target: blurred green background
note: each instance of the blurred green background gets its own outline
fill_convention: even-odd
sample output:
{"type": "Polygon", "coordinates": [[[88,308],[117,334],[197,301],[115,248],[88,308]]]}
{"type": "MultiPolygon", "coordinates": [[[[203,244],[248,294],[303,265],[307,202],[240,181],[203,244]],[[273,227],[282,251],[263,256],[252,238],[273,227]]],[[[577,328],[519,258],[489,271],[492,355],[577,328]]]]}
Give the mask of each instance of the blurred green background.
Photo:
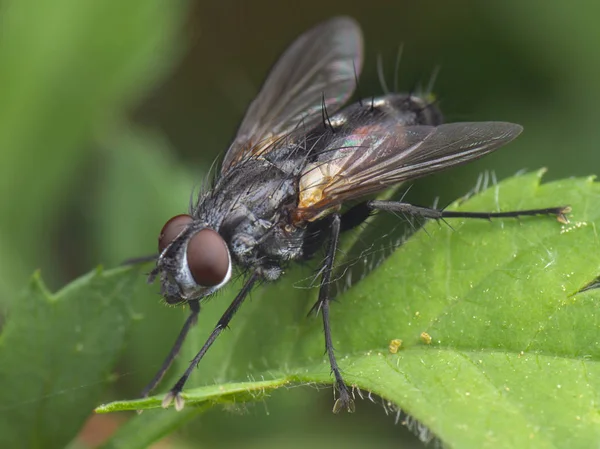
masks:
{"type": "MultiPolygon", "coordinates": [[[[381,94],[375,62],[378,53],[382,54],[390,85],[398,45],[404,44],[399,81],[402,91],[426,84],[437,65],[441,69],[433,90],[448,121],[502,120],[520,123],[526,130],[517,141],[486,159],[419,182],[410,192],[410,200],[428,205],[438,195],[442,205],[468,192],[483,170],[493,170],[499,180],[523,169],[550,168],[546,179],[595,174],[599,160],[600,126],[596,123],[600,94],[600,31],[595,20],[600,4],[590,1],[578,3],[578,8],[557,0],[506,0],[502,2],[349,0],[289,2],[264,1],[70,0],[8,0],[0,8],[0,202],[0,305],[4,316],[10,313],[11,302],[37,268],[53,291],[99,264],[111,267],[129,257],[153,253],[160,228],[168,217],[186,211],[192,189],[198,188],[215,156],[226,149],[244,112],[276,58],[296,36],[318,22],[335,15],[352,15],[363,27],[367,54],[360,87],[365,96],[381,94]]],[[[420,447],[419,441],[379,405],[363,401],[354,415],[331,415],[331,391],[305,388],[277,392],[264,403],[248,406],[241,414],[215,408],[157,447],[382,447],[420,447]]],[[[164,307],[155,293],[136,302],[140,318],[118,368],[115,385],[107,386],[107,399],[135,397],[159,366],[186,313],[164,307]]],[[[92,447],[108,435],[124,416],[94,418],[78,441],[82,447],[92,447]]],[[[217,301],[210,304],[215,317],[225,305],[217,301]]]]}

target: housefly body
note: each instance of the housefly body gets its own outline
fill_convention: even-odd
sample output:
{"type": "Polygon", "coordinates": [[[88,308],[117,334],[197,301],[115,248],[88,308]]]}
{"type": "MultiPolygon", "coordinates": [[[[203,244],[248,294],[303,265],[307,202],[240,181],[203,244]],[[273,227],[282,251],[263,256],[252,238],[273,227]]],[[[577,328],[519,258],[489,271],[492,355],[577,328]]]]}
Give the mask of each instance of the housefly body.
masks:
{"type": "Polygon", "coordinates": [[[363,199],[389,187],[482,157],[514,139],[522,130],[520,125],[502,122],[469,122],[444,124],[437,106],[415,95],[391,93],[343,107],[355,89],[363,58],[362,37],[359,26],[351,18],[339,17],[325,22],[304,33],[291,45],[272,69],[258,96],[251,104],[222,162],[220,172],[211,189],[201,195],[188,214],[175,216],[166,223],[159,237],[159,257],[148,281],[159,278],[164,299],[171,304],[188,303],[191,312],[164,364],[142,394],[146,397],[160,381],[178,353],[190,328],[195,324],[202,300],[228,283],[235,267],[247,275],[245,283],[183,375],[164,398],[164,407],[174,401],[177,409],[183,408],[182,389],[191,373],[220,333],[224,330],[255,284],[278,279],[289,262],[311,258],[324,246],[325,256],[319,271],[321,278],[318,300],[314,308],[322,316],[326,349],[338,394],[333,411],[354,410],[353,402],[339,369],[333,349],[330,325],[330,284],[340,233],[359,225],[374,211],[387,211],[434,219],[457,217],[481,218],[554,215],[564,222],[568,207],[555,207],[498,213],[449,211],[420,207],[402,202],[363,199]],[[351,201],[364,200],[351,208],[343,208],[351,201]]]}

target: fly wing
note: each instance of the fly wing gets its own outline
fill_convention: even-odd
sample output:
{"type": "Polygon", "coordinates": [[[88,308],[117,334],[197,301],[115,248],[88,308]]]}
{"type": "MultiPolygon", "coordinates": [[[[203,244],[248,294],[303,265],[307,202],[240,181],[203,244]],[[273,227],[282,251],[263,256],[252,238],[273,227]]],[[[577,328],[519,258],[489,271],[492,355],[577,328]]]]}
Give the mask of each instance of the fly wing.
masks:
{"type": "Polygon", "coordinates": [[[353,19],[346,17],[337,17],[321,24],[301,35],[287,50],[272,69],[259,94],[249,107],[234,140],[224,158],[221,170],[223,174],[237,163],[251,156],[261,154],[276,148],[274,144],[294,132],[309,132],[322,118],[323,106],[329,114],[338,110],[351,96],[356,86],[356,80],[361,70],[363,57],[362,34],[359,26],[353,19]]]}
{"type": "Polygon", "coordinates": [[[305,169],[300,180],[300,199],[296,216],[297,221],[313,220],[326,211],[336,207],[347,201],[382,190],[392,185],[465,163],[488,154],[517,137],[523,129],[520,125],[502,122],[465,122],[445,124],[436,127],[432,126],[372,125],[355,129],[329,143],[305,169]]]}

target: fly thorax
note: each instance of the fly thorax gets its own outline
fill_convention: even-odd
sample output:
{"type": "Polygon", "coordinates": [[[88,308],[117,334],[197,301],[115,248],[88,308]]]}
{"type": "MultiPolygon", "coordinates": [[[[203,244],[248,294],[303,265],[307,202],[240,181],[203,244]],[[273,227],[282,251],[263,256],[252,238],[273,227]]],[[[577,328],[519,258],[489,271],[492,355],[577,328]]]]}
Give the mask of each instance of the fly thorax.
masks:
{"type": "Polygon", "coordinates": [[[257,252],[259,243],[270,229],[272,229],[272,223],[266,220],[257,218],[247,210],[244,219],[240,221],[230,235],[230,248],[233,255],[242,265],[247,265],[255,261],[257,257],[257,252]]]}
{"type": "Polygon", "coordinates": [[[231,245],[231,250],[239,259],[243,258],[253,251],[257,244],[257,240],[249,234],[239,233],[232,237],[230,245],[231,245]]]}

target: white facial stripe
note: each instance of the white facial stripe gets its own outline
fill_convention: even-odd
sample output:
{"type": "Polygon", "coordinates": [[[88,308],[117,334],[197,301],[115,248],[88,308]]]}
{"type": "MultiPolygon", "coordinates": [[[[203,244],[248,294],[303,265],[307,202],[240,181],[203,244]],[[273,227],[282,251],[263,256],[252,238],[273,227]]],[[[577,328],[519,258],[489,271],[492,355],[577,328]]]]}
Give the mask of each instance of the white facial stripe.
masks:
{"type": "Polygon", "coordinates": [[[231,278],[232,274],[232,262],[228,247],[225,245],[227,251],[228,259],[228,267],[227,272],[222,282],[216,286],[213,287],[214,291],[221,288],[222,287],[226,284],[228,283],[231,278]]]}

